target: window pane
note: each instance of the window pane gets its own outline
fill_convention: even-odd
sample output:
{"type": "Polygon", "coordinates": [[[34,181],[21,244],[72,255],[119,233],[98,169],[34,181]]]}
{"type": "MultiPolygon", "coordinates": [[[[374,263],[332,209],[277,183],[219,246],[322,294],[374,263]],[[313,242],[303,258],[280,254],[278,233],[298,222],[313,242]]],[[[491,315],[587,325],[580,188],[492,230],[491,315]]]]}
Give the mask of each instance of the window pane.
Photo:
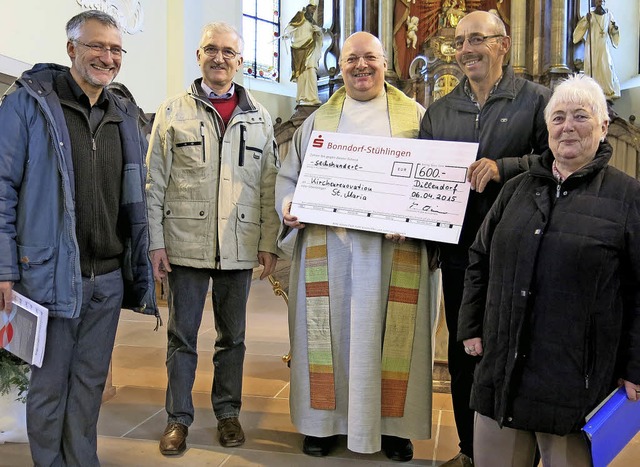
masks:
{"type": "Polygon", "coordinates": [[[266,63],[270,63],[273,59],[274,46],[277,40],[277,29],[273,24],[260,21],[258,21],[257,28],[257,58],[259,62],[266,63]]]}
{"type": "Polygon", "coordinates": [[[251,62],[255,60],[255,47],[256,43],[255,34],[255,20],[247,17],[243,17],[243,36],[245,45],[243,55],[244,61],[251,61],[251,62]]]}
{"type": "Polygon", "coordinates": [[[279,17],[278,6],[278,1],[267,1],[263,0],[258,3],[257,8],[257,16],[262,19],[273,22],[278,22],[279,17]]]}
{"type": "MultiPolygon", "coordinates": [[[[244,63],[243,68],[244,74],[263,79],[279,81],[279,51],[280,47],[279,34],[279,0],[267,1],[263,0],[259,3],[252,3],[250,10],[257,12],[258,18],[252,17],[248,14],[248,9],[243,10],[243,35],[245,40],[244,63]]],[[[249,0],[244,0],[244,6],[248,6],[249,0]]]]}
{"type": "Polygon", "coordinates": [[[256,16],[256,6],[257,0],[243,0],[243,14],[252,16],[256,16]]]}

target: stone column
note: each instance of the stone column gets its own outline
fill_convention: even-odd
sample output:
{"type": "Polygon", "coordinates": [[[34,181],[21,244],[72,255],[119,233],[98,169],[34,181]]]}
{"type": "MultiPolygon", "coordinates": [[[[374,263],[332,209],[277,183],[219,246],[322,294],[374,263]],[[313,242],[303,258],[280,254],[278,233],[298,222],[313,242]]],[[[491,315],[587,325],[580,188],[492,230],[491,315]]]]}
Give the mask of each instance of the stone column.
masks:
{"type": "MultiPolygon", "coordinates": [[[[378,24],[379,38],[383,44],[386,56],[389,64],[393,64],[393,29],[394,25],[393,20],[395,6],[393,0],[380,0],[378,7],[378,24]]],[[[389,71],[393,71],[391,66],[389,71]]]]}
{"type": "Polygon", "coordinates": [[[347,37],[349,37],[355,30],[355,0],[342,0],[340,3],[340,41],[339,48],[341,49],[347,37]]]}
{"type": "Polygon", "coordinates": [[[567,26],[567,18],[568,0],[552,0],[551,33],[551,40],[550,44],[551,48],[551,61],[550,72],[554,74],[566,74],[570,72],[567,62],[567,43],[568,39],[567,26]]]}
{"type": "Polygon", "coordinates": [[[526,29],[527,25],[526,20],[526,0],[512,0],[511,5],[511,28],[510,32],[512,41],[511,48],[511,62],[514,72],[519,75],[525,75],[529,74],[526,65],[526,29]]]}

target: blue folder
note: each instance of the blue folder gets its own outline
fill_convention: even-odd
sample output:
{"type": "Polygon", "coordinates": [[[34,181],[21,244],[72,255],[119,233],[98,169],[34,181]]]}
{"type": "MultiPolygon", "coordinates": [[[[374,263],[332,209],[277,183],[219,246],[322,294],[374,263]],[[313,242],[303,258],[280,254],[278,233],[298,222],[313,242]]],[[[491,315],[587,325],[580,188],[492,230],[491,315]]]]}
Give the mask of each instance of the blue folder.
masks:
{"type": "Polygon", "coordinates": [[[586,418],[586,423],[583,430],[590,441],[593,467],[606,467],[640,430],[640,401],[635,402],[628,400],[623,386],[613,392],[595,409],[586,418]]]}

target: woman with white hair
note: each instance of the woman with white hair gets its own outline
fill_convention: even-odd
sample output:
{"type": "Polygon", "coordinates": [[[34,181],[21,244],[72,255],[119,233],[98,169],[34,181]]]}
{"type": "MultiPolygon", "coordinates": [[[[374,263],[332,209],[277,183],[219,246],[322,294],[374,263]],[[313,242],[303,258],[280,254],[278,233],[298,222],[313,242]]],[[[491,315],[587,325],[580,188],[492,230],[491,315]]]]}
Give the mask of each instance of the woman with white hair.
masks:
{"type": "Polygon", "coordinates": [[[531,466],[538,445],[544,466],[590,466],[589,446],[580,432],[587,414],[618,385],[624,385],[629,400],[640,400],[640,182],[607,165],[613,151],[606,139],[608,119],[605,97],[599,85],[588,76],[573,76],[558,86],[544,112],[549,134],[549,150],[532,160],[529,171],[507,182],[485,220],[471,249],[457,336],[469,354],[482,356],[476,370],[470,405],[476,412],[474,432],[474,464],[478,466],[531,466]]]}

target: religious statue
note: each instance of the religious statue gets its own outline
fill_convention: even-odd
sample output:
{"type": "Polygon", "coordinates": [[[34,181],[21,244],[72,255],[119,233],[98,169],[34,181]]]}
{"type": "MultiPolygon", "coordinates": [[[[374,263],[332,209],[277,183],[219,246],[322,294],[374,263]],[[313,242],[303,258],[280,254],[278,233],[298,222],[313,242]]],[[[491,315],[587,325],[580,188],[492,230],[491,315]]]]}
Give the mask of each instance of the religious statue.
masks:
{"type": "Polygon", "coordinates": [[[419,19],[417,16],[408,16],[406,21],[407,29],[406,40],[407,48],[411,48],[416,49],[418,39],[417,35],[419,19]]]}
{"type": "Polygon", "coordinates": [[[441,27],[450,28],[455,28],[460,20],[466,13],[466,6],[464,0],[443,0],[441,7],[440,20],[441,27]]]}
{"type": "Polygon", "coordinates": [[[298,105],[317,105],[321,103],[318,96],[317,71],[322,48],[322,30],[316,23],[313,17],[317,8],[318,0],[309,0],[308,5],[294,16],[286,27],[282,38],[291,40],[291,66],[292,70],[291,81],[297,83],[297,90],[296,101],[298,105]]]}
{"type": "Polygon", "coordinates": [[[604,8],[605,0],[595,0],[595,8],[580,19],[573,33],[573,42],[578,43],[585,37],[584,72],[592,77],[599,83],[608,99],[615,99],[620,97],[620,84],[615,72],[610,52],[609,45],[617,48],[619,41],[619,30],[610,11],[604,8]]]}

